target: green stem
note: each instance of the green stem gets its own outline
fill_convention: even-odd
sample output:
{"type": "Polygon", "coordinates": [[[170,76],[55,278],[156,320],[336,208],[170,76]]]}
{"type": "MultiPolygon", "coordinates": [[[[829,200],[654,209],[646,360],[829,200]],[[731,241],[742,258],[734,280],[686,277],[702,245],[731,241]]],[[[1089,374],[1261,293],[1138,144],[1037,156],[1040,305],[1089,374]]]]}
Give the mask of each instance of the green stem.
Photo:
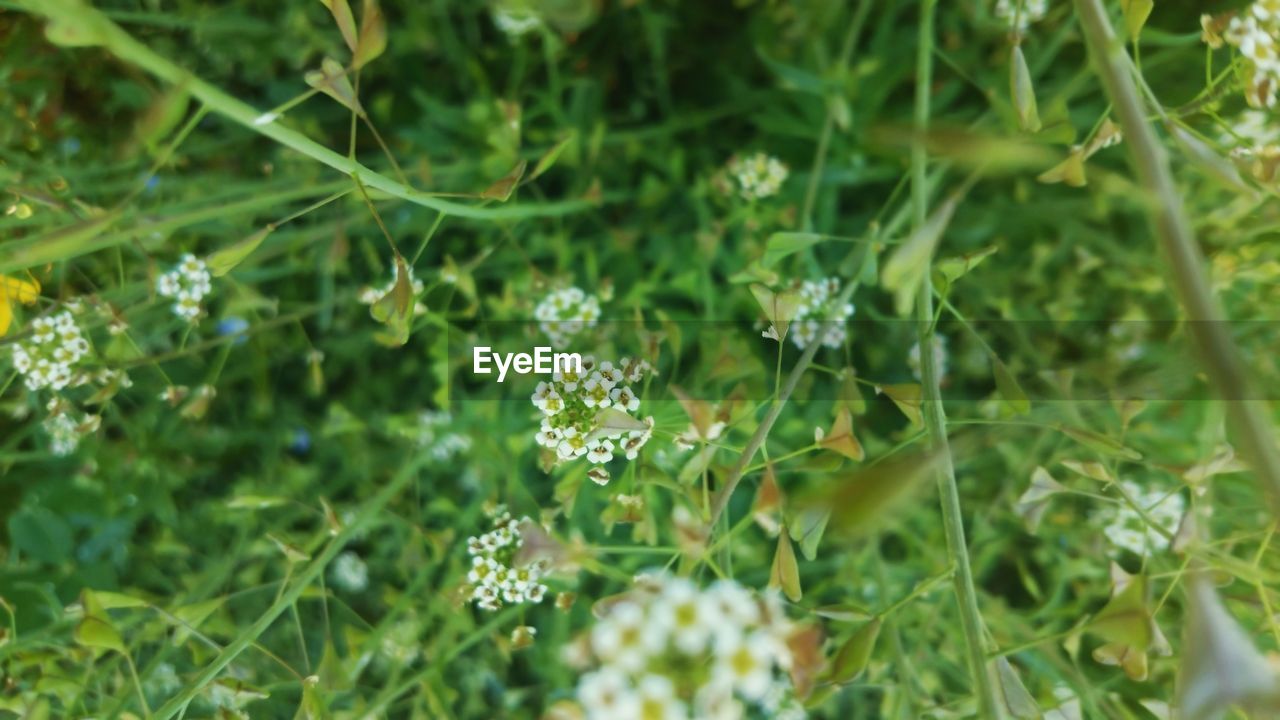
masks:
{"type": "MultiPolygon", "coordinates": [[[[971,679],[981,718],[998,718],[995,692],[987,672],[983,622],[979,610],[965,534],[957,484],[950,450],[935,358],[931,351],[935,327],[932,285],[929,272],[925,274],[916,303],[921,357],[922,405],[926,431],[938,460],[936,472],[948,553],[955,570],[953,581],[959,608],[971,679]]],[[[913,224],[918,229],[926,223],[928,212],[927,154],[923,140],[929,124],[936,0],[922,0],[919,32],[914,117],[917,135],[922,139],[913,146],[911,161],[913,224]]]]}
{"type": "Polygon", "coordinates": [[[1225,314],[1210,288],[1203,256],[1183,210],[1184,204],[1175,187],[1166,156],[1147,122],[1130,62],[1123,45],[1114,34],[1100,0],[1075,0],[1088,44],[1120,121],[1136,174],[1147,194],[1149,218],[1171,270],[1173,288],[1188,317],[1187,327],[1194,339],[1203,367],[1224,401],[1228,422],[1238,439],[1242,456],[1251,464],[1265,490],[1269,491],[1274,510],[1280,516],[1280,454],[1265,403],[1255,398],[1238,349],[1230,333],[1225,314]]]}
{"type": "Polygon", "coordinates": [[[21,0],[19,5],[30,13],[46,17],[66,33],[72,33],[87,44],[100,45],[120,59],[133,64],[169,83],[181,87],[210,109],[278,143],[350,176],[356,176],[366,185],[407,201],[462,217],[481,219],[511,219],[535,216],[552,216],[568,214],[593,207],[586,199],[530,205],[510,205],[499,207],[485,207],[456,203],[415,189],[372,170],[351,158],[343,156],[284,126],[277,120],[266,121],[263,113],[213,85],[197,77],[138,41],[104,14],[81,0],[21,0]]]}
{"type": "Polygon", "coordinates": [[[271,625],[277,618],[296,603],[303,593],[352,538],[372,523],[376,514],[415,478],[418,470],[428,459],[425,455],[420,455],[401,468],[397,476],[360,509],[355,519],[341,530],[338,534],[298,575],[296,580],[286,588],[282,585],[282,592],[269,608],[210,661],[194,679],[155,712],[155,720],[169,720],[180,712],[242,652],[253,644],[271,625]]]}

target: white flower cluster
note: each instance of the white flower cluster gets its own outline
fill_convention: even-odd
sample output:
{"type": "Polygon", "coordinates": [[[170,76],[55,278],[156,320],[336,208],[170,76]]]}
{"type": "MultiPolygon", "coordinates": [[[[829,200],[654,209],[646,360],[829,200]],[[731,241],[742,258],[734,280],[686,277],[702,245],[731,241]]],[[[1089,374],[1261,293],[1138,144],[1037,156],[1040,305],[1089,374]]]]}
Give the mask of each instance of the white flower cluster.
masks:
{"type": "Polygon", "coordinates": [[[589,720],[621,720],[706,718],[725,719],[745,717],[749,709],[774,718],[801,718],[805,716],[792,692],[788,671],[793,661],[787,638],[793,630],[775,593],[758,598],[735,581],[721,580],[702,591],[689,580],[663,575],[641,577],[634,592],[610,606],[589,634],[590,657],[597,667],[580,678],[576,696],[589,720]]]}
{"type": "Polygon", "coordinates": [[[1047,13],[1048,7],[1048,0],[997,0],[995,7],[995,13],[997,17],[1007,22],[1011,29],[1015,29],[1019,32],[1024,32],[1030,25],[1043,19],[1047,13]]]}
{"type": "Polygon", "coordinates": [[[452,415],[446,411],[428,411],[419,412],[416,442],[420,447],[427,448],[434,459],[440,462],[445,462],[471,449],[471,439],[466,435],[446,431],[452,422],[452,415]]]}
{"type": "MultiPolygon", "coordinates": [[[[1118,548],[1127,549],[1139,555],[1144,555],[1153,550],[1163,549],[1169,544],[1166,536],[1151,526],[1128,502],[1123,502],[1109,518],[1105,531],[1106,536],[1118,548]]],[[[1126,481],[1120,483],[1124,492],[1146,515],[1151,521],[1171,534],[1176,532],[1185,510],[1185,500],[1180,492],[1169,493],[1159,488],[1145,489],[1133,481],[1126,481]]]]}
{"type": "MultiPolygon", "coordinates": [[[[935,333],[932,337],[932,343],[934,363],[938,379],[941,380],[946,377],[949,354],[948,356],[946,337],[935,333]]],[[[921,375],[921,354],[920,345],[918,341],[910,349],[908,355],[908,364],[917,380],[921,375]]]]}
{"type": "Polygon", "coordinates": [[[611,476],[603,465],[613,460],[616,451],[633,461],[651,437],[654,423],[652,416],[642,420],[645,427],[628,430],[608,427],[597,427],[597,414],[610,408],[634,417],[640,407],[640,400],[631,386],[640,382],[653,369],[646,360],[623,358],[616,366],[608,361],[597,363],[593,356],[582,356],[580,372],[569,370],[554,372],[550,382],[540,382],[531,397],[532,402],[544,415],[536,440],[539,445],[556,452],[559,460],[566,461],[584,457],[595,466],[587,474],[595,482],[604,486],[611,476]]]}
{"type": "Polygon", "coordinates": [[[175,268],[159,277],[157,281],[157,294],[175,300],[173,311],[179,316],[193,323],[201,313],[201,302],[211,291],[211,277],[205,262],[191,254],[185,254],[180,262],[175,268]]]}
{"type": "Polygon", "coordinates": [[[73,372],[77,366],[90,352],[90,345],[84,337],[71,312],[63,311],[55,315],[38,318],[31,323],[31,336],[24,341],[15,343],[12,350],[12,361],[17,372],[23,376],[25,386],[32,392],[44,388],[60,390],[68,386],[76,376],[73,372]]]}
{"type": "Polygon", "coordinates": [[[355,552],[345,551],[335,558],[331,573],[333,583],[338,587],[350,592],[360,592],[367,588],[368,582],[368,569],[366,564],[355,552]]]}
{"type": "Polygon", "coordinates": [[[841,287],[839,278],[832,277],[817,281],[804,281],[799,290],[801,301],[789,331],[794,344],[802,349],[817,338],[824,345],[832,348],[841,347],[846,337],[845,323],[854,313],[855,309],[852,303],[837,303],[841,287]]]}
{"type": "Polygon", "coordinates": [[[1277,85],[1280,81],[1280,0],[1256,0],[1242,12],[1215,16],[1205,15],[1201,17],[1202,39],[1213,48],[1220,48],[1225,43],[1234,46],[1245,57],[1246,99],[1252,107],[1274,107],[1277,96],[1277,85]]]}
{"type": "Polygon", "coordinates": [[[516,555],[522,544],[519,523],[500,505],[491,514],[494,526],[493,530],[467,540],[468,552],[472,559],[472,566],[467,578],[472,588],[472,598],[482,610],[498,610],[503,604],[540,603],[548,588],[539,582],[545,571],[544,562],[538,561],[515,568],[516,555]]]}
{"type": "Polygon", "coordinates": [[[595,326],[601,315],[599,300],[576,286],[553,291],[548,295],[535,307],[534,316],[539,323],[539,328],[549,337],[555,349],[565,349],[568,342],[576,335],[595,326]]]}
{"type": "Polygon", "coordinates": [[[1226,145],[1236,145],[1230,152],[1230,156],[1242,170],[1248,172],[1260,182],[1268,183],[1274,180],[1280,167],[1280,126],[1275,125],[1270,112],[1258,110],[1246,110],[1240,114],[1230,133],[1224,134],[1221,140],[1226,145]]]}
{"type": "Polygon", "coordinates": [[[76,420],[69,411],[58,410],[58,400],[50,403],[51,414],[41,424],[50,438],[50,449],[54,455],[62,457],[72,454],[76,449],[81,439],[94,433],[101,426],[101,417],[97,415],[82,415],[81,420],[76,420]]]}
{"type": "Polygon", "coordinates": [[[491,16],[496,27],[503,33],[511,37],[518,37],[526,34],[536,29],[542,25],[541,17],[528,3],[517,0],[508,0],[497,4],[491,10],[491,16]]]}
{"type": "Polygon", "coordinates": [[[756,153],[746,157],[733,156],[728,163],[726,169],[736,186],[739,196],[748,201],[753,201],[777,194],[789,173],[787,166],[776,158],[763,153],[756,153]]]}

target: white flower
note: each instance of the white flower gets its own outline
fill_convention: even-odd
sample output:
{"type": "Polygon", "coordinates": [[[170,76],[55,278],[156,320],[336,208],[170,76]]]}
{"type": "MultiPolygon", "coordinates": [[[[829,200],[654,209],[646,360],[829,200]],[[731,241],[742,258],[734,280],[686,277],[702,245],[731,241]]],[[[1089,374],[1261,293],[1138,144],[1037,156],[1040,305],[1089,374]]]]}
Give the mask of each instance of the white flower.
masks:
{"type": "Polygon", "coordinates": [[[570,287],[551,292],[534,308],[534,318],[539,321],[541,330],[547,334],[556,348],[561,349],[569,343],[573,337],[596,325],[601,313],[598,298],[588,295],[578,287],[570,287]]]}
{"type": "Polygon", "coordinates": [[[1026,30],[1030,24],[1042,20],[1047,13],[1048,0],[997,0],[995,8],[995,15],[1008,23],[1010,27],[1021,32],[1026,30]]]}
{"type": "Polygon", "coordinates": [[[676,696],[673,682],[665,676],[653,674],[643,676],[638,685],[638,690],[640,709],[640,717],[644,720],[684,720],[688,717],[685,706],[676,696]]]}
{"type": "Polygon", "coordinates": [[[614,387],[610,392],[609,396],[615,408],[629,412],[636,412],[639,408],[640,401],[634,394],[629,387],[614,387]]]}
{"type": "Polygon", "coordinates": [[[620,672],[611,668],[605,668],[583,676],[579,683],[577,693],[589,720],[640,720],[640,712],[639,699],[633,691],[627,678],[620,672]]]}
{"type": "Polygon", "coordinates": [[[773,685],[773,672],[774,656],[779,650],[777,641],[765,632],[755,632],[734,646],[718,654],[718,664],[713,672],[718,680],[731,684],[738,693],[751,700],[759,700],[765,697],[773,685]]]}
{"type": "Polygon", "coordinates": [[[204,261],[190,254],[185,254],[177,266],[157,279],[156,291],[159,295],[176,300],[172,307],[174,313],[186,320],[193,322],[198,318],[201,312],[201,302],[211,291],[211,276],[204,261]]]}
{"type": "Polygon", "coordinates": [[[646,664],[650,656],[661,651],[666,641],[664,629],[646,620],[644,609],[634,603],[623,602],[613,608],[608,618],[598,623],[591,633],[591,646],[597,656],[630,672],[640,671],[646,664]]]}
{"type": "Polygon", "coordinates": [[[588,448],[587,457],[589,461],[595,464],[603,464],[607,463],[613,459],[613,453],[614,445],[609,439],[599,439],[589,444],[588,448]]]}
{"type": "Polygon", "coordinates": [[[691,581],[681,578],[669,581],[663,589],[661,599],[654,607],[653,622],[662,626],[678,650],[689,655],[698,654],[704,650],[712,630],[712,618],[709,611],[713,609],[691,581]]]}
{"type": "Polygon", "coordinates": [[[1167,547],[1169,543],[1166,536],[1148,523],[1148,519],[1169,534],[1176,532],[1185,510],[1185,500],[1180,492],[1168,492],[1158,488],[1146,489],[1132,481],[1125,480],[1120,483],[1121,490],[1146,514],[1146,519],[1126,500],[1110,515],[1104,530],[1107,537],[1114,546],[1142,555],[1167,547]]]}
{"type": "Polygon", "coordinates": [[[368,583],[368,569],[364,562],[358,555],[351,551],[345,551],[335,559],[332,572],[332,580],[338,587],[351,592],[359,592],[364,590],[368,583]]]}
{"type": "Polygon", "coordinates": [[[788,168],[779,159],[761,153],[745,157],[735,156],[731,158],[726,168],[732,179],[736,182],[739,195],[745,200],[752,201],[776,194],[789,174],[788,168]]]}
{"type": "Polygon", "coordinates": [[[851,303],[837,303],[841,285],[839,279],[832,277],[817,281],[804,281],[799,288],[800,303],[788,333],[795,345],[802,350],[815,340],[819,341],[826,347],[839,348],[846,339],[846,323],[856,310],[851,303]]]}

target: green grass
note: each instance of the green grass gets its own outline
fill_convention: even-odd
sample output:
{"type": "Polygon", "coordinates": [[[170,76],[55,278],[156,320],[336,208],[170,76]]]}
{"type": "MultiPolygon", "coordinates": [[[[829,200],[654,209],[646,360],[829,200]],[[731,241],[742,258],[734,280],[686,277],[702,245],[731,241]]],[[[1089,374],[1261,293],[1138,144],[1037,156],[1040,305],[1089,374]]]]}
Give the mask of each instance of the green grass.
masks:
{"type": "MultiPolygon", "coordinates": [[[[582,669],[567,655],[646,569],[785,593],[788,618],[819,634],[793,682],[813,718],[1153,718],[1274,717],[1280,694],[1265,656],[1280,651],[1280,559],[1271,550],[1277,484],[1277,231],[1275,146],[1243,136],[1249,61],[1232,45],[1206,50],[1198,10],[1160,3],[1058,3],[1018,36],[990,3],[644,0],[386,3],[386,51],[371,34],[351,47],[323,1],[3,0],[0,12],[0,276],[39,286],[0,341],[0,718],[574,718],[582,669]],[[534,314],[548,292],[573,285],[600,299],[601,322],[569,346],[604,359],[647,358],[658,372],[634,385],[654,433],[632,462],[616,451],[607,486],[589,481],[587,459],[560,464],[536,442],[535,377],[475,375],[473,345],[517,352],[546,342],[534,314]],[[543,527],[547,599],[485,612],[470,601],[468,539],[491,529],[485,507],[500,503],[543,527]],[[83,369],[111,373],[80,387],[28,390],[16,358],[69,306],[91,348],[83,369]],[[797,283],[829,277],[857,310],[835,347],[760,337],[786,319],[797,283]],[[179,318],[156,285],[188,252],[218,268],[197,324],[179,318]],[[776,156],[790,169],[777,194],[749,201],[733,194],[732,158],[776,156]],[[533,8],[542,24],[524,36],[503,35],[491,11],[500,6],[533,8]],[[1153,546],[1125,550],[1104,529],[1122,513],[1153,546]],[[61,414],[79,446],[58,454],[49,427],[61,414]],[[945,359],[910,353],[943,339],[945,359]],[[363,584],[345,578],[353,557],[367,570],[363,584]],[[518,626],[537,628],[531,645],[512,642],[518,626]],[[392,283],[400,263],[422,284],[392,283]],[[1167,502],[1188,513],[1162,523],[1167,502]],[[341,69],[317,81],[324,57],[341,69]]],[[[357,28],[375,29],[365,2],[351,4],[357,28]]]]}

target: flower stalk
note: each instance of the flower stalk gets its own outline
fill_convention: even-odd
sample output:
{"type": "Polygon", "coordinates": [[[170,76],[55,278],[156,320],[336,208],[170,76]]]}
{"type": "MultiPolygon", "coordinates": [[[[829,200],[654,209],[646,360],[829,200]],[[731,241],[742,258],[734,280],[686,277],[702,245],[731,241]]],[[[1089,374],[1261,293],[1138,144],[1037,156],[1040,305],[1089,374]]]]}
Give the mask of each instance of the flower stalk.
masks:
{"type": "MultiPolygon", "coordinates": [[[[976,592],[966,541],[957,483],[947,435],[945,412],[942,403],[936,355],[931,352],[921,352],[922,414],[931,447],[937,458],[936,471],[948,554],[954,567],[953,584],[959,608],[969,670],[980,718],[998,718],[997,702],[991,679],[986,669],[985,630],[977,602],[976,592]]],[[[913,147],[911,159],[911,182],[913,226],[918,231],[928,219],[928,197],[927,156],[923,139],[929,124],[936,0],[922,0],[919,26],[914,118],[918,140],[913,147]]],[[[932,348],[935,330],[931,274],[926,272],[915,303],[920,348],[932,348]]]]}

